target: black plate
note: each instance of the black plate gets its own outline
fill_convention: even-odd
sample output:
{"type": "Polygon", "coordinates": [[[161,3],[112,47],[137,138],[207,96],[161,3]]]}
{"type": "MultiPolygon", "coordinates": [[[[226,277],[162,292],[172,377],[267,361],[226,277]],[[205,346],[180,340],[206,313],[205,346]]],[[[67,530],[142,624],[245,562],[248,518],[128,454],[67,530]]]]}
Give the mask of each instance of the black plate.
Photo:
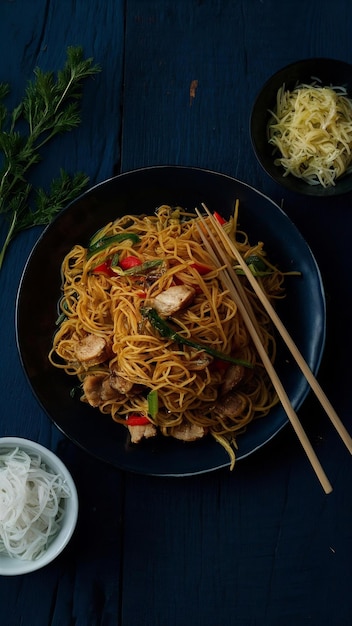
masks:
{"type": "MultiPolygon", "coordinates": [[[[191,168],[165,166],[148,168],[126,173],[95,186],[65,209],[45,230],[33,249],[24,271],[18,293],[16,319],[18,348],[25,372],[38,401],[58,428],[74,442],[96,457],[122,469],[150,475],[186,475],[210,471],[229,465],[229,459],[222,447],[210,438],[187,444],[168,438],[156,438],[137,446],[131,446],[125,428],[113,422],[111,418],[71,397],[73,379],[49,364],[48,356],[54,331],[61,281],[60,266],[64,256],[76,242],[86,246],[90,236],[107,222],[124,214],[151,213],[162,203],[177,204],[192,210],[203,202],[212,210],[227,216],[232,212],[236,198],[240,199],[240,227],[249,232],[252,243],[263,240],[272,261],[285,270],[295,269],[302,272],[302,277],[287,278],[287,298],[280,303],[279,313],[314,373],[320,364],[325,338],[325,302],[319,270],[309,248],[296,228],[279,207],[264,195],[247,185],[222,174],[191,168]]],[[[288,421],[283,410],[278,404],[267,418],[252,423],[244,434],[238,438],[238,459],[246,457],[274,437],[288,421]]],[[[297,411],[310,389],[302,375],[282,347],[279,351],[276,366],[293,406],[297,411]]]]}

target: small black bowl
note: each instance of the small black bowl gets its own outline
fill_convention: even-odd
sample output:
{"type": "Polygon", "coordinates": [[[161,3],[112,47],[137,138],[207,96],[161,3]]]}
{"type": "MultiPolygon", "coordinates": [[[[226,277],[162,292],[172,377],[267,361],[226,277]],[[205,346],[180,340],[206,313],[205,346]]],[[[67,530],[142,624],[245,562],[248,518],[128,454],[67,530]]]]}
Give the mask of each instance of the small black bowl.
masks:
{"type": "Polygon", "coordinates": [[[290,174],[284,177],[284,169],[274,164],[273,146],[268,143],[267,132],[267,125],[270,118],[269,111],[274,109],[278,90],[284,85],[286,89],[292,89],[298,84],[304,83],[309,84],[318,79],[323,86],[343,86],[347,91],[348,96],[352,98],[352,66],[345,62],[333,59],[319,58],[311,58],[293,63],[283,68],[276,73],[266,82],[256,98],[252,111],[250,121],[250,130],[252,145],[257,158],[263,168],[275,181],[291,191],[311,196],[322,197],[337,196],[352,191],[352,174],[347,174],[337,179],[335,186],[326,188],[321,185],[310,185],[305,181],[290,174]]]}

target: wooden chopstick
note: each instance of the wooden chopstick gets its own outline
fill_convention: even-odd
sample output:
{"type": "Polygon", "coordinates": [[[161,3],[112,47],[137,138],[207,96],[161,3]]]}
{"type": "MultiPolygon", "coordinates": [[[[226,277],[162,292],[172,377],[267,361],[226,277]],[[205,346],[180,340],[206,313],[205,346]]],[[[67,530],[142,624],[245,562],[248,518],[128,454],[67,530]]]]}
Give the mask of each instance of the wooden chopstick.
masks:
{"type": "Polygon", "coordinates": [[[210,212],[205,205],[202,205],[221,240],[228,247],[235,257],[244,273],[262,304],[295,360],[305,377],[310,386],[350,453],[352,454],[352,439],[330,402],[292,338],[285,327],[262,289],[245,262],[235,243],[231,240],[223,229],[210,212]]]}
{"type": "Polygon", "coordinates": [[[255,317],[251,306],[247,297],[242,298],[244,292],[237,275],[234,271],[226,255],[217,244],[217,242],[203,217],[200,212],[196,209],[197,214],[201,221],[214,247],[213,248],[198,225],[198,230],[205,246],[208,252],[216,265],[222,268],[222,279],[226,288],[229,290],[241,314],[264,366],[271,380],[277,394],[308,458],[326,494],[331,493],[332,487],[315,453],[303,428],[293,408],[278,376],[263,345],[257,330],[258,326],[254,321],[255,317]]]}

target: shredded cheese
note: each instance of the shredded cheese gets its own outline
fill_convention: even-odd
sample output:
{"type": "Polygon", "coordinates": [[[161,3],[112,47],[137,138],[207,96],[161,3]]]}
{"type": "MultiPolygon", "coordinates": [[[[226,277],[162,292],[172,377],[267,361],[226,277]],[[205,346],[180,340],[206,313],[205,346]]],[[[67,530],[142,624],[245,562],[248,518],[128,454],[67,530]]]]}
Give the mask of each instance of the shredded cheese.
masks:
{"type": "Polygon", "coordinates": [[[275,147],[274,154],[279,151],[281,156],[275,159],[274,164],[284,168],[284,176],[291,174],[296,177],[304,179],[310,185],[334,186],[337,178],[352,170],[352,101],[348,98],[346,90],[342,87],[322,87],[315,84],[310,85],[301,84],[291,91],[285,89],[285,84],[278,90],[275,110],[270,112],[272,116],[268,124],[268,142],[275,147]]]}
{"type": "Polygon", "coordinates": [[[38,559],[45,551],[59,530],[64,513],[64,499],[70,497],[70,490],[61,475],[52,473],[42,461],[40,455],[29,455],[24,450],[17,448],[12,451],[7,451],[0,454],[0,552],[12,557],[27,560],[38,559]]]}

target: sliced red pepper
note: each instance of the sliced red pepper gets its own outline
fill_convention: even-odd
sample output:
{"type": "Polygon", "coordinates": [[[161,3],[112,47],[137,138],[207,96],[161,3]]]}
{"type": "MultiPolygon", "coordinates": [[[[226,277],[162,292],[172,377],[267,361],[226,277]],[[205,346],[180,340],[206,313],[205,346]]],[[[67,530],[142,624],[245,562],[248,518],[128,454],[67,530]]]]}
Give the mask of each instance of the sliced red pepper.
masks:
{"type": "Polygon", "coordinates": [[[189,265],[193,268],[201,275],[205,275],[210,272],[214,269],[204,264],[198,263],[196,262],[189,265]]]}
{"type": "Polygon", "coordinates": [[[142,264],[142,262],[138,257],[134,256],[131,255],[123,259],[119,262],[120,267],[124,270],[127,270],[140,265],[142,264]]]}
{"type": "Polygon", "coordinates": [[[94,274],[104,274],[110,277],[117,276],[111,268],[111,260],[107,260],[94,268],[93,271],[94,274]]]}
{"type": "Polygon", "coordinates": [[[219,213],[215,211],[213,214],[214,218],[218,221],[220,225],[224,225],[226,222],[226,221],[219,213]]]}
{"type": "Polygon", "coordinates": [[[150,424],[150,420],[145,416],[136,414],[131,414],[126,418],[126,422],[129,426],[146,425],[150,424]]]}
{"type": "Polygon", "coordinates": [[[230,363],[226,361],[216,358],[215,358],[211,365],[211,369],[214,371],[217,371],[223,374],[225,373],[230,365],[230,363]]]}

